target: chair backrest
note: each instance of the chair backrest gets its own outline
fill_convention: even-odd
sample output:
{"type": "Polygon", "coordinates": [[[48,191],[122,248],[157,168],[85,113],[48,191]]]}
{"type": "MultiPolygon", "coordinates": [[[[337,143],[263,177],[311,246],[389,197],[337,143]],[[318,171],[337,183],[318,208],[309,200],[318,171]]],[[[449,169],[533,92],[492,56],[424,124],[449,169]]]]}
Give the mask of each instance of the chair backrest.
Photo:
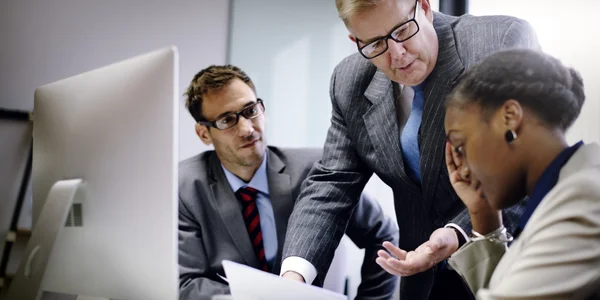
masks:
{"type": "Polygon", "coordinates": [[[8,110],[0,108],[0,140],[2,144],[0,148],[0,274],[0,300],[10,281],[9,277],[17,270],[13,267],[18,264],[19,253],[14,253],[23,249],[14,246],[14,238],[19,238],[17,229],[31,229],[31,204],[29,190],[29,173],[31,169],[28,165],[30,157],[32,134],[32,125],[27,112],[8,110]],[[7,239],[8,235],[12,238],[7,239]]]}

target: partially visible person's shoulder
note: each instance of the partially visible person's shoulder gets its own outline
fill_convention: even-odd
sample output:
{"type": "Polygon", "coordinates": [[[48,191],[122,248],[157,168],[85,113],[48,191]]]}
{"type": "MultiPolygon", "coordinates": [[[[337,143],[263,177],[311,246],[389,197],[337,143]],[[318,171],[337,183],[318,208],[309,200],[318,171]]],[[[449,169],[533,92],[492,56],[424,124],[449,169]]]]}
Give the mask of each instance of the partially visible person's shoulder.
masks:
{"type": "Polygon", "coordinates": [[[556,185],[561,185],[565,182],[573,182],[572,185],[580,186],[583,185],[588,185],[594,189],[588,191],[598,192],[598,196],[600,196],[600,145],[596,143],[582,144],[573,154],[562,168],[560,172],[559,181],[556,185]]]}
{"type": "Polygon", "coordinates": [[[278,156],[286,165],[300,165],[304,166],[308,165],[311,166],[316,161],[320,160],[322,156],[322,148],[312,147],[301,147],[297,148],[287,147],[281,147],[269,146],[269,150],[274,154],[278,156]]]}
{"type": "MultiPolygon", "coordinates": [[[[334,70],[334,74],[338,75],[342,75],[352,73],[365,73],[368,75],[372,76],[376,70],[376,68],[369,60],[364,58],[360,53],[357,52],[346,57],[340,61],[334,70]]],[[[353,77],[359,78],[362,76],[354,76],[353,77]]]]}
{"type": "Polygon", "coordinates": [[[501,50],[513,48],[535,48],[539,49],[539,44],[534,30],[529,23],[525,20],[510,16],[496,15],[482,16],[464,15],[460,17],[451,17],[443,15],[450,22],[454,32],[457,49],[464,65],[467,67],[480,61],[484,58],[493,53],[501,50]]]}
{"type": "Polygon", "coordinates": [[[470,32],[483,31],[490,28],[494,29],[502,34],[512,26],[528,25],[528,22],[522,19],[516,17],[503,15],[497,15],[475,16],[469,14],[453,18],[452,22],[455,32],[463,32],[467,33],[470,32]]]}
{"type": "Polygon", "coordinates": [[[576,171],[565,174],[561,174],[557,183],[548,196],[552,195],[552,197],[548,197],[555,211],[563,211],[564,214],[567,211],[575,215],[584,214],[595,214],[597,218],[600,218],[600,165],[583,166],[576,171]]]}
{"type": "Polygon", "coordinates": [[[207,164],[210,157],[214,152],[214,150],[209,150],[204,152],[203,152],[191,157],[185,159],[179,162],[179,169],[181,170],[185,170],[191,168],[195,168],[199,166],[200,165],[205,165],[207,164]]]}
{"type": "Polygon", "coordinates": [[[363,57],[358,52],[345,58],[335,67],[331,80],[331,85],[334,95],[337,99],[344,98],[352,99],[363,94],[377,71],[377,68],[368,60],[363,57]]]}
{"type": "Polygon", "coordinates": [[[580,171],[571,174],[559,182],[560,186],[567,188],[571,193],[588,198],[596,199],[595,203],[600,207],[600,166],[592,166],[581,169],[580,171]]]}
{"type": "Polygon", "coordinates": [[[213,149],[209,151],[206,151],[199,154],[186,159],[179,162],[178,168],[180,186],[186,182],[191,182],[197,180],[205,180],[207,176],[207,167],[209,163],[209,159],[214,153],[213,149]]]}

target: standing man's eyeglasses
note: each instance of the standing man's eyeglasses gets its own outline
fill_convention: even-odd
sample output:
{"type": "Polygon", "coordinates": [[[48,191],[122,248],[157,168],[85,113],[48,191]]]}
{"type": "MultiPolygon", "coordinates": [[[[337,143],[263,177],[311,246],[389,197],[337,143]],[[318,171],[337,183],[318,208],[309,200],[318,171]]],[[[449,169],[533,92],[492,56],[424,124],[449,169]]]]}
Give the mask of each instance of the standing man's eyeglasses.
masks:
{"type": "Polygon", "coordinates": [[[222,130],[228,129],[234,126],[238,123],[240,115],[249,120],[253,119],[259,116],[264,113],[265,109],[262,99],[257,99],[257,101],[245,107],[241,110],[237,112],[232,112],[218,118],[214,121],[199,121],[199,123],[208,127],[213,127],[217,129],[222,130]]]}
{"type": "Polygon", "coordinates": [[[399,43],[406,41],[416,35],[419,30],[419,26],[416,19],[418,8],[418,0],[415,3],[413,18],[397,26],[386,36],[370,41],[361,47],[359,43],[359,39],[356,39],[356,43],[359,51],[363,57],[370,59],[374,58],[384,53],[388,48],[388,39],[391,39],[396,42],[399,43]]]}

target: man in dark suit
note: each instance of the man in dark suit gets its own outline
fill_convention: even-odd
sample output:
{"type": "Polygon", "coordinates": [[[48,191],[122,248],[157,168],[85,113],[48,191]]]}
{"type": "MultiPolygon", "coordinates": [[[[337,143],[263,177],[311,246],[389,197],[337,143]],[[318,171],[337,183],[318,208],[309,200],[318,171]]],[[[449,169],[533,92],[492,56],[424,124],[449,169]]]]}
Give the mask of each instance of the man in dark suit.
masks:
{"type": "MultiPolygon", "coordinates": [[[[350,216],[367,181],[375,173],[393,190],[400,235],[399,248],[385,242],[377,262],[388,272],[402,277],[400,288],[401,299],[467,299],[473,297],[457,274],[446,267],[445,261],[468,237],[471,227],[468,213],[451,186],[444,165],[445,136],[443,103],[455,80],[465,69],[495,51],[516,47],[539,48],[536,35],[526,21],[507,16],[455,17],[433,12],[429,0],[336,0],[338,11],[348,30],[350,39],[356,44],[359,53],[347,57],[335,68],[331,81],[332,116],[322,160],[315,165],[305,182],[288,227],[281,273],[283,277],[306,282],[321,281],[350,216]],[[318,241],[309,236],[322,236],[318,241]]],[[[505,225],[512,230],[523,209],[523,205],[504,212],[505,225]]]]}
{"type": "MultiPolygon", "coordinates": [[[[212,295],[229,293],[221,261],[225,259],[238,262],[275,274],[280,272],[281,255],[288,221],[299,193],[301,184],[313,164],[320,159],[322,150],[312,149],[285,149],[267,146],[264,135],[265,124],[264,103],[256,97],[254,85],[248,76],[235,66],[212,66],[199,72],[193,79],[187,92],[187,107],[197,122],[196,131],[201,140],[208,145],[214,145],[215,150],[202,153],[180,163],[179,172],[179,239],[180,299],[210,299],[212,295]]],[[[391,219],[385,216],[380,206],[368,197],[362,197],[345,232],[358,247],[365,249],[365,258],[362,267],[362,280],[355,299],[390,299],[396,288],[398,280],[380,268],[374,261],[383,241],[389,240],[397,242],[398,229],[391,219]]]]}

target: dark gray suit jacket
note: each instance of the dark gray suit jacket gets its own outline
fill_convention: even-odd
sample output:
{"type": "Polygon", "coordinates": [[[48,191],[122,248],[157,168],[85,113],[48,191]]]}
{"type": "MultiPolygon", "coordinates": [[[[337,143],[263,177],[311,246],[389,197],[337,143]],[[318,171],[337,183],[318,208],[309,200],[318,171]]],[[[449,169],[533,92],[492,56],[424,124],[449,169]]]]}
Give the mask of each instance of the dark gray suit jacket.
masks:
{"type": "MultiPolygon", "coordinates": [[[[444,98],[450,91],[454,81],[466,68],[492,53],[501,49],[516,47],[539,47],[536,36],[527,22],[512,17],[500,16],[475,17],[471,16],[453,17],[434,12],[434,25],[439,41],[439,52],[436,65],[427,82],[422,120],[418,139],[420,151],[420,162],[422,186],[417,186],[407,175],[404,169],[394,97],[394,83],[370,62],[357,53],[346,58],[335,68],[331,81],[332,118],[326,141],[322,160],[314,166],[308,178],[303,185],[301,194],[289,224],[283,257],[300,256],[313,263],[318,269],[318,279],[322,280],[337,244],[341,237],[352,210],[369,178],[375,173],[393,189],[397,219],[400,230],[400,248],[412,250],[427,240],[433,231],[449,222],[458,224],[469,233],[471,229],[468,213],[450,184],[444,161],[445,137],[444,126],[444,98]],[[310,240],[310,236],[321,236],[320,241],[310,240]],[[317,214],[315,207],[320,207],[317,214]]],[[[414,300],[427,299],[437,270],[434,268],[428,271],[401,279],[400,298],[414,300]]],[[[522,210],[522,205],[504,215],[505,224],[510,228],[514,227],[522,210]]]]}
{"type": "MultiPolygon", "coordinates": [[[[219,159],[214,151],[208,151],[179,163],[179,254],[180,276],[180,299],[210,299],[212,295],[229,293],[229,288],[217,274],[225,275],[221,261],[225,259],[245,264],[258,269],[259,265],[248,236],[241,212],[242,208],[230,186],[222,169],[219,159]]],[[[398,229],[391,219],[385,216],[381,208],[375,201],[364,197],[360,202],[345,232],[358,247],[366,250],[361,272],[362,280],[357,293],[357,299],[389,299],[394,293],[398,280],[385,272],[375,263],[376,251],[382,249],[381,244],[385,241],[398,242],[398,229]]],[[[281,257],[288,221],[299,193],[301,184],[315,162],[321,158],[322,151],[317,149],[281,149],[268,147],[267,173],[270,196],[274,212],[278,244],[278,250],[274,265],[270,271],[275,274],[279,274],[281,265],[281,257]]],[[[315,235],[309,238],[318,240],[315,235]]]]}

